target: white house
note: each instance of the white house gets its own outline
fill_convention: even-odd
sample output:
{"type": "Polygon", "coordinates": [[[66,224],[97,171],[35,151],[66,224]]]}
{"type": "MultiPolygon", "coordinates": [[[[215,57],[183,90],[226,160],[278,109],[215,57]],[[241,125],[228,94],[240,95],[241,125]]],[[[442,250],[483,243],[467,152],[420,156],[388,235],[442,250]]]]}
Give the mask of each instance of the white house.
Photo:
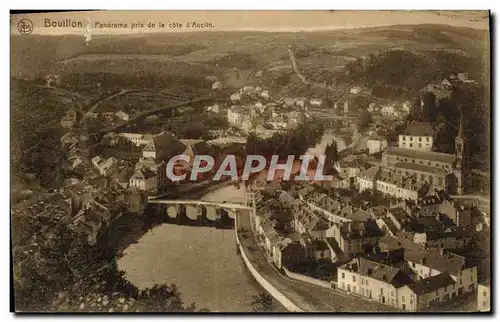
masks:
{"type": "Polygon", "coordinates": [[[368,149],[368,152],[370,155],[382,152],[386,149],[388,144],[387,139],[384,138],[380,136],[372,136],[367,140],[366,144],[368,149]]]}
{"type": "Polygon", "coordinates": [[[241,101],[241,94],[239,93],[234,93],[230,96],[230,100],[233,102],[241,101]]]}
{"type": "Polygon", "coordinates": [[[385,116],[394,116],[395,112],[395,106],[391,104],[387,105],[384,105],[381,109],[381,114],[385,116]]]}
{"type": "Polygon", "coordinates": [[[269,90],[264,90],[260,93],[260,97],[262,98],[269,99],[270,97],[269,90]]]}
{"type": "Polygon", "coordinates": [[[124,138],[133,143],[134,145],[139,146],[144,146],[153,141],[153,135],[149,134],[133,133],[123,132],[125,133],[118,133],[117,136],[120,137],[124,138]]]}
{"type": "Polygon", "coordinates": [[[355,86],[350,89],[350,93],[355,94],[359,94],[361,91],[362,90],[360,86],[355,86]]]}
{"type": "Polygon", "coordinates": [[[126,113],[122,111],[119,111],[115,113],[115,116],[119,119],[126,121],[130,120],[129,119],[129,114],[126,113]]]}
{"type": "Polygon", "coordinates": [[[219,81],[215,81],[212,86],[212,90],[218,90],[223,88],[223,86],[221,82],[219,81]]]}
{"type": "Polygon", "coordinates": [[[129,178],[129,186],[134,187],[140,190],[151,192],[156,190],[158,185],[158,179],[157,174],[147,168],[143,168],[143,169],[135,171],[133,175],[129,178]]]}
{"type": "Polygon", "coordinates": [[[236,106],[232,106],[229,110],[228,108],[227,115],[228,123],[230,124],[237,125],[241,124],[243,120],[243,115],[241,110],[242,109],[236,106]]]}
{"type": "Polygon", "coordinates": [[[92,163],[97,169],[102,176],[105,176],[109,175],[112,170],[113,166],[119,161],[115,158],[113,157],[107,158],[109,159],[104,159],[98,156],[95,157],[91,159],[92,163]]]}
{"type": "Polygon", "coordinates": [[[399,139],[398,146],[402,148],[423,151],[431,151],[433,147],[434,130],[432,126],[429,122],[412,122],[407,125],[405,130],[399,135],[399,139]]]}
{"type": "Polygon", "coordinates": [[[487,312],[491,311],[490,310],[490,285],[488,284],[478,284],[478,295],[477,299],[478,311],[487,312]]]}
{"type": "Polygon", "coordinates": [[[309,102],[310,105],[313,106],[318,106],[318,107],[322,105],[322,100],[320,99],[310,99],[309,102]]]}
{"type": "Polygon", "coordinates": [[[361,192],[365,190],[373,191],[378,178],[380,175],[381,171],[380,167],[376,166],[374,166],[360,173],[357,177],[357,182],[359,189],[360,193],[361,192]]]}
{"type": "Polygon", "coordinates": [[[218,104],[214,104],[214,105],[209,106],[205,109],[209,112],[216,113],[216,114],[219,113],[219,106],[218,104]]]}

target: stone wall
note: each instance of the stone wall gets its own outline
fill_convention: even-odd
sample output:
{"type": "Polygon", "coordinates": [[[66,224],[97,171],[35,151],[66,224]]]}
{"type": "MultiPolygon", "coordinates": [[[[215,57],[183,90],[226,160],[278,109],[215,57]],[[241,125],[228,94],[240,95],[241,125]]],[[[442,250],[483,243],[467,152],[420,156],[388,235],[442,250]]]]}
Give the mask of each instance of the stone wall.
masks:
{"type": "Polygon", "coordinates": [[[329,282],[317,279],[304,275],[292,272],[288,270],[284,267],[282,267],[286,274],[288,276],[291,278],[302,281],[308,283],[314,284],[319,286],[322,287],[330,289],[332,288],[332,286],[331,282],[329,282]]]}
{"type": "Polygon", "coordinates": [[[249,260],[246,254],[244,249],[241,245],[239,239],[237,231],[236,233],[236,241],[241,255],[243,259],[245,264],[253,276],[260,285],[280,303],[288,310],[292,312],[305,312],[295,304],[269,282],[255,269],[253,265],[249,260]]]}

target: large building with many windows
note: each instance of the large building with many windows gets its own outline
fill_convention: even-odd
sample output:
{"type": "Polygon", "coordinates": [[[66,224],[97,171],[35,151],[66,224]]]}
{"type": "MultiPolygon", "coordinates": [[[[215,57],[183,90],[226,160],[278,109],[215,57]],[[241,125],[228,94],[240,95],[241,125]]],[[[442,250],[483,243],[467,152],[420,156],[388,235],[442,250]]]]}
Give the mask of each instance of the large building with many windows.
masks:
{"type": "MultiPolygon", "coordinates": [[[[414,184],[427,186],[429,192],[440,190],[455,194],[463,194],[463,180],[462,175],[463,151],[462,122],[460,121],[459,131],[455,141],[455,154],[450,154],[431,151],[432,145],[432,127],[428,124],[409,124],[407,130],[399,138],[399,147],[393,147],[386,150],[382,156],[382,168],[393,174],[407,180],[414,184]],[[427,144],[427,140],[431,148],[416,146],[419,142],[427,144]]],[[[399,189],[389,187],[389,194],[399,198],[405,199],[405,196],[398,195],[399,189]]]]}
{"type": "Polygon", "coordinates": [[[399,135],[399,139],[398,146],[402,148],[423,151],[431,151],[433,147],[434,139],[434,131],[431,124],[428,122],[410,122],[407,126],[403,133],[399,135]]]}

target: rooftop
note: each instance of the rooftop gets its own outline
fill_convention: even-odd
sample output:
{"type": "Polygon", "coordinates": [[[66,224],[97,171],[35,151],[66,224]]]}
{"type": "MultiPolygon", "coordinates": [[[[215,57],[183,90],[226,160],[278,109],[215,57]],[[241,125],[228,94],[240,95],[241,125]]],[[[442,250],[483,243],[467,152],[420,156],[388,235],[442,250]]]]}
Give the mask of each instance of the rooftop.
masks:
{"type": "Polygon", "coordinates": [[[413,163],[403,162],[399,162],[394,165],[394,167],[399,169],[410,170],[418,171],[428,173],[438,174],[445,175],[449,172],[442,168],[425,165],[413,163]]]}
{"type": "Polygon", "coordinates": [[[444,272],[443,273],[423,279],[415,282],[409,285],[410,289],[411,289],[418,295],[425,294],[437,290],[446,286],[454,284],[455,282],[451,276],[448,273],[444,272]]]}
{"type": "Polygon", "coordinates": [[[417,136],[433,136],[434,134],[434,130],[430,122],[412,122],[408,124],[407,125],[406,129],[402,132],[402,135],[417,136]]]}
{"type": "Polygon", "coordinates": [[[404,157],[434,161],[452,164],[454,161],[454,155],[450,154],[436,152],[428,151],[421,151],[409,149],[395,147],[391,147],[384,152],[384,154],[394,156],[404,157]]]}
{"type": "Polygon", "coordinates": [[[340,233],[344,239],[348,240],[365,238],[370,237],[380,237],[384,235],[380,228],[376,224],[376,223],[372,221],[365,222],[349,222],[341,224],[340,229],[340,233]]]}
{"type": "Polygon", "coordinates": [[[375,180],[376,178],[380,173],[380,167],[376,166],[374,166],[370,168],[362,172],[361,171],[360,177],[365,178],[371,180],[375,180]]]}

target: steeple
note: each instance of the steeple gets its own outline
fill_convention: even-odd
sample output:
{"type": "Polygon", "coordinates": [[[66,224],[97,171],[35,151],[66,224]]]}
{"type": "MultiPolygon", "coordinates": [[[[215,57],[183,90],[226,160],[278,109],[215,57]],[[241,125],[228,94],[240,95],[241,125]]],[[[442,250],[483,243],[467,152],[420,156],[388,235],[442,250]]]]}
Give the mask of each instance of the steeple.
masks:
{"type": "Polygon", "coordinates": [[[462,112],[460,108],[460,115],[459,126],[457,135],[455,139],[455,156],[456,166],[457,168],[461,168],[463,160],[463,152],[464,147],[463,132],[463,121],[462,112]]]}
{"type": "Polygon", "coordinates": [[[459,127],[457,137],[462,138],[463,138],[463,118],[462,111],[460,108],[460,114],[459,127]]]}
{"type": "Polygon", "coordinates": [[[454,174],[456,178],[456,193],[459,195],[463,194],[463,177],[462,173],[463,161],[464,146],[463,133],[463,122],[462,111],[460,107],[460,115],[459,126],[457,135],[455,139],[455,165],[454,174]]]}

